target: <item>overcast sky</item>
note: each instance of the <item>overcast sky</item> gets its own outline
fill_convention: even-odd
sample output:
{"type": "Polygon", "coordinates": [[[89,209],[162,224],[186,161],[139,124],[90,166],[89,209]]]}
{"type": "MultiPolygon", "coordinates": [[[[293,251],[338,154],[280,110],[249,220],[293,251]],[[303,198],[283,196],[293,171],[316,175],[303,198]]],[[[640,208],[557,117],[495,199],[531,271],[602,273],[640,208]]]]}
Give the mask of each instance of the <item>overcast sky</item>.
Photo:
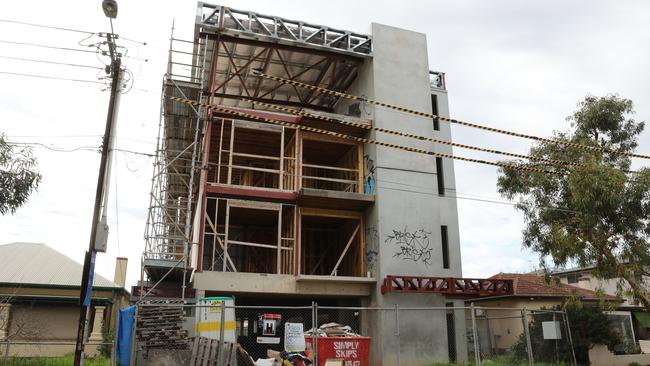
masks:
{"type": "MultiPolygon", "coordinates": [[[[600,96],[611,92],[634,101],[638,120],[650,121],[650,1],[398,1],[239,1],[220,1],[226,6],[367,33],[373,21],[427,34],[430,69],[446,72],[451,117],[491,126],[543,136],[568,127],[565,117],[574,112],[576,103],[588,93],[600,96]]],[[[107,60],[92,53],[37,48],[0,42],[0,128],[13,142],[36,142],[68,150],[101,145],[109,94],[100,84],[33,78],[4,74],[10,72],[96,81],[102,70],[13,60],[6,57],[37,59],[102,67],[107,60]]],[[[175,18],[175,37],[191,40],[196,7],[196,1],[120,1],[115,27],[130,57],[123,60],[136,79],[132,89],[122,97],[117,134],[117,148],[153,154],[159,120],[160,85],[164,71],[171,26],[175,18]]],[[[16,214],[0,217],[0,244],[18,241],[46,243],[80,262],[87,247],[99,164],[99,153],[85,150],[58,153],[38,146],[35,151],[43,177],[39,191],[16,214]]],[[[500,271],[528,271],[538,262],[535,255],[521,249],[522,216],[509,205],[462,199],[458,200],[463,271],[465,277],[485,277],[500,271]]],[[[115,155],[111,189],[109,251],[98,256],[98,273],[112,279],[115,256],[129,257],[128,284],[134,284],[140,276],[140,258],[144,246],[143,235],[149,200],[152,158],[120,152],[115,155]]],[[[108,20],[103,16],[100,0],[32,2],[4,1],[0,3],[0,19],[30,22],[94,32],[110,32],[108,20]]],[[[86,34],[31,27],[0,22],[0,41],[26,42],[91,50],[83,45],[98,41],[96,36],[84,41],[86,34]]],[[[461,196],[503,201],[496,192],[496,170],[491,167],[456,161],[457,192],[461,196]]],[[[454,141],[526,154],[529,141],[453,126],[452,131],[454,141]]],[[[642,133],[639,151],[650,155],[650,133],[642,133]]],[[[495,160],[500,157],[465,151],[461,154],[495,160]]]]}

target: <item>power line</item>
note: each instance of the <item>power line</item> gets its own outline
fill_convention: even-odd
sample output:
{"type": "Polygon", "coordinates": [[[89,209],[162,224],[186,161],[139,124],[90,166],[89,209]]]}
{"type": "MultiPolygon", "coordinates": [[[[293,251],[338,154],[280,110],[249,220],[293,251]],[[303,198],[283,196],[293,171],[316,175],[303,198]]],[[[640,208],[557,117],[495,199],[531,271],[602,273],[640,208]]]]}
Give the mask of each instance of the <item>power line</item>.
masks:
{"type": "Polygon", "coordinates": [[[557,175],[567,175],[562,172],[548,170],[540,168],[526,166],[522,166],[506,162],[496,162],[430,151],[422,149],[405,146],[368,139],[320,129],[292,123],[277,120],[258,116],[212,105],[176,97],[169,97],[169,99],[183,103],[205,108],[228,114],[241,116],[247,118],[266,122],[278,125],[286,126],[298,129],[341,138],[354,141],[388,147],[427,155],[476,163],[530,172],[557,175]]]}
{"type": "Polygon", "coordinates": [[[99,84],[104,85],[104,83],[98,81],[69,78],[58,77],[42,75],[29,74],[19,73],[12,72],[0,71],[0,74],[29,77],[46,79],[55,80],[71,81],[85,83],[99,84]]]}
{"type": "Polygon", "coordinates": [[[412,134],[373,126],[329,117],[292,109],[276,105],[243,98],[242,100],[250,103],[291,113],[296,115],[305,116],[331,122],[379,132],[420,140],[428,141],[441,144],[467,149],[519,158],[551,164],[573,166],[582,166],[582,164],[553,159],[548,159],[534,156],[526,155],[479,147],[437,139],[425,136],[412,134]]]}
{"type": "Polygon", "coordinates": [[[94,50],[89,50],[70,48],[66,47],[52,46],[47,45],[28,42],[23,42],[4,40],[0,40],[0,43],[5,43],[10,44],[30,46],[51,49],[55,49],[68,51],[72,51],[88,53],[96,53],[96,51],[94,50]]]}
{"type": "Polygon", "coordinates": [[[82,30],[52,26],[45,25],[33,23],[4,19],[0,19],[0,22],[5,23],[24,25],[35,27],[50,29],[66,31],[78,33],[90,34],[94,34],[95,32],[86,31],[82,30]]]}
{"type": "Polygon", "coordinates": [[[52,151],[59,152],[64,152],[87,151],[91,151],[95,152],[98,151],[98,147],[92,146],[82,146],[74,148],[67,148],[51,146],[42,143],[34,142],[27,143],[23,142],[14,142],[6,141],[10,145],[20,146],[41,147],[52,151]]]}
{"type": "Polygon", "coordinates": [[[42,63],[60,65],[78,67],[96,69],[103,70],[104,68],[96,66],[68,63],[58,62],[46,60],[40,60],[25,58],[16,57],[4,56],[0,55],[0,58],[31,62],[42,63]]]}
{"type": "Polygon", "coordinates": [[[422,117],[441,120],[460,125],[484,130],[497,133],[543,142],[562,145],[572,148],[598,152],[605,152],[619,155],[646,159],[650,159],[650,156],[646,155],[632,153],[595,146],[584,145],[561,140],[552,139],[531,135],[485,126],[419,111],[358,96],[316,86],[263,73],[258,70],[253,69],[254,74],[285,84],[296,86],[321,93],[327,94],[367,103],[422,117]]]}

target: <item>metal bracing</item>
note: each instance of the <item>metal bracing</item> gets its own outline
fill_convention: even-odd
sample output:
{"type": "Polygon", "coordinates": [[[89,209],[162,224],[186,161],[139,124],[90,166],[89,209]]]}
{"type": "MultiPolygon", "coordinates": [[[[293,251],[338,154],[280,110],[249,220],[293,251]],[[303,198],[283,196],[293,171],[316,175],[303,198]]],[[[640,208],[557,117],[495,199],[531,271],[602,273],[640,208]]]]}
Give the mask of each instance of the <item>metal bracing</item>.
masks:
{"type": "Polygon", "coordinates": [[[313,24],[245,11],[217,5],[213,5],[199,2],[196,23],[197,27],[209,28],[217,28],[224,34],[240,37],[247,37],[275,43],[281,43],[331,51],[358,56],[367,57],[372,55],[372,40],[370,36],[313,24]]]}
{"type": "Polygon", "coordinates": [[[152,274],[147,267],[148,261],[154,261],[158,267],[168,262],[168,268],[182,270],[184,278],[187,267],[186,262],[191,241],[191,229],[192,212],[196,202],[195,195],[200,167],[201,143],[200,139],[203,122],[203,115],[200,109],[173,101],[169,97],[180,97],[198,101],[202,100],[201,92],[203,80],[207,77],[205,62],[210,42],[190,42],[174,39],[172,27],[167,71],[163,83],[158,140],[150,197],[150,205],[145,232],[145,250],[143,256],[143,267],[151,279],[152,274]],[[181,267],[176,263],[182,259],[181,267]]]}
{"type": "Polygon", "coordinates": [[[476,279],[445,277],[423,276],[400,276],[388,275],[385,278],[381,287],[381,293],[397,292],[408,293],[438,293],[446,296],[463,298],[472,297],[505,296],[504,295],[513,295],[513,280],[507,279],[476,279]]]}

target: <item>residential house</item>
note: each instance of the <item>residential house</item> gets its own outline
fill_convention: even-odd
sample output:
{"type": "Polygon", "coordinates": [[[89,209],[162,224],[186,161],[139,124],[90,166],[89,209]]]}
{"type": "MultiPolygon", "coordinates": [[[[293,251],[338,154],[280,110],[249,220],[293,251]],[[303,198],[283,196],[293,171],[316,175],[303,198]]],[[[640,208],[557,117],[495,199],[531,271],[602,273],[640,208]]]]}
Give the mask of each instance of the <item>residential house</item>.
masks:
{"type": "MultiPolygon", "coordinates": [[[[55,342],[63,344],[42,346],[28,345],[10,345],[9,356],[59,356],[73,352],[77,334],[77,327],[80,309],[78,304],[82,271],[82,265],[45,244],[33,243],[11,243],[0,246],[0,342],[10,341],[17,342],[55,342]]],[[[115,328],[117,308],[128,305],[128,292],[124,289],[127,258],[117,258],[115,277],[113,282],[97,274],[94,275],[94,288],[91,301],[92,309],[90,323],[89,342],[102,342],[102,331],[115,328]]],[[[89,353],[97,352],[97,347],[88,347],[89,353]]]]}
{"type": "MultiPolygon", "coordinates": [[[[552,281],[548,283],[545,277],[537,274],[500,273],[489,278],[494,279],[506,279],[513,280],[513,294],[509,295],[471,299],[467,303],[472,303],[479,308],[477,312],[477,322],[479,341],[482,350],[492,353],[503,353],[514,345],[524,330],[521,309],[538,310],[543,308],[548,309],[561,304],[566,299],[570,297],[576,298],[586,304],[596,304],[603,299],[597,292],[579,287],[552,281]]],[[[616,297],[605,294],[605,300],[618,301],[616,297]]],[[[630,323],[628,320],[626,328],[622,330],[631,335],[630,323]]],[[[629,321],[630,313],[622,313],[616,315],[626,316],[629,321]]]]}

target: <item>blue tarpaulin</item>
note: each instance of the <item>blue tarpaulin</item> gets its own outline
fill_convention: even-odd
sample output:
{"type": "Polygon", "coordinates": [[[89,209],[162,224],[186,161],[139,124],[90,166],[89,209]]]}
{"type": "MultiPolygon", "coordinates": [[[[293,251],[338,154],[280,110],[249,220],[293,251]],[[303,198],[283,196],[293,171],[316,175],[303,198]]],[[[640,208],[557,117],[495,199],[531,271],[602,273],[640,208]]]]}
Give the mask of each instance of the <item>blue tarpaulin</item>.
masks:
{"type": "Polygon", "coordinates": [[[131,344],[135,312],[136,307],[134,306],[135,305],[119,309],[118,324],[118,329],[116,349],[119,365],[124,366],[130,365],[131,348],[131,344]]]}

